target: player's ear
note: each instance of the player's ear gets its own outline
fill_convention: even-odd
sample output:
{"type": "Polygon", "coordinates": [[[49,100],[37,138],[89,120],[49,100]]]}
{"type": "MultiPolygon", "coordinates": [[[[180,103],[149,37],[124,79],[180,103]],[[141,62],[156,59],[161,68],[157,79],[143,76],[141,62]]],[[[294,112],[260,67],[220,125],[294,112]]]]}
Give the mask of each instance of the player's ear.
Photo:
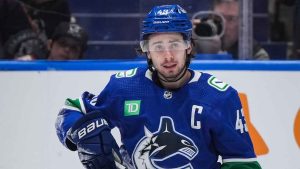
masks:
{"type": "Polygon", "coordinates": [[[151,59],[150,51],[149,53],[148,51],[146,55],[148,59],[151,59]]]}
{"type": "Polygon", "coordinates": [[[194,49],[195,44],[193,40],[193,38],[189,44],[189,46],[186,51],[187,51],[187,54],[191,54],[194,55],[195,53],[195,47],[194,49]]]}
{"type": "Polygon", "coordinates": [[[188,49],[187,47],[187,54],[191,54],[192,50],[192,49],[191,45],[188,49]]]}

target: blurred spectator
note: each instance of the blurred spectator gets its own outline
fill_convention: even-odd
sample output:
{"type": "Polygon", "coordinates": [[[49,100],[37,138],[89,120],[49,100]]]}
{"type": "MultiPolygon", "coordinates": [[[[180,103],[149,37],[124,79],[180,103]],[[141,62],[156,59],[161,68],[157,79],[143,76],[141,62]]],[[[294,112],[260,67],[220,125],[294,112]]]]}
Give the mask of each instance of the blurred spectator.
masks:
{"type": "Polygon", "coordinates": [[[82,59],[84,53],[87,47],[88,36],[85,30],[77,24],[73,23],[63,22],[62,23],[58,25],[48,43],[49,53],[48,60],[71,60],[82,59]]]}
{"type": "Polygon", "coordinates": [[[192,36],[195,43],[195,45],[194,49],[196,53],[207,54],[218,54],[223,53],[222,50],[221,37],[223,36],[224,32],[225,19],[219,14],[215,12],[211,11],[200,11],[196,13],[192,16],[193,26],[192,36]]]}
{"type": "Polygon", "coordinates": [[[42,40],[38,35],[37,33],[31,30],[23,30],[12,36],[6,43],[5,48],[7,52],[7,56],[14,57],[11,59],[20,60],[29,60],[42,59],[46,59],[47,55],[47,48],[46,41],[42,40]]]}
{"type": "Polygon", "coordinates": [[[48,37],[51,37],[56,26],[65,21],[70,22],[70,13],[68,3],[66,0],[22,0],[22,4],[25,10],[27,17],[30,22],[32,28],[33,28],[34,32],[28,32],[27,35],[29,36],[21,36],[18,41],[21,41],[25,39],[30,39],[31,43],[27,43],[25,47],[21,46],[14,45],[17,41],[15,40],[11,43],[9,43],[10,48],[8,48],[12,51],[21,48],[25,48],[30,55],[23,55],[23,50],[19,50],[19,52],[14,52],[16,53],[15,60],[24,60],[47,59],[49,52],[47,46],[48,37]]]}
{"type": "Polygon", "coordinates": [[[300,19],[300,0],[282,0],[285,5],[289,5],[290,6],[294,5],[295,9],[294,7],[293,25],[293,39],[292,37],[293,44],[292,55],[291,53],[290,59],[296,59],[300,60],[300,19]]]}
{"type": "MultiPolygon", "coordinates": [[[[286,4],[287,2],[287,5],[292,5],[287,1],[291,1],[289,0],[275,0],[274,5],[274,13],[273,20],[271,24],[271,38],[270,36],[271,41],[278,41],[280,42],[287,41],[286,24],[280,20],[281,15],[281,11],[280,8],[282,4],[286,4]]],[[[292,0],[293,1],[295,0],[292,0]]]]}
{"type": "Polygon", "coordinates": [[[300,0],[275,0],[274,20],[272,24],[271,39],[273,41],[284,41],[291,40],[287,38],[287,31],[286,27],[288,27],[288,25],[278,19],[281,17],[281,5],[285,6],[292,7],[293,11],[293,18],[292,25],[293,29],[291,41],[293,42],[292,53],[289,57],[289,59],[300,59],[300,19],[299,21],[300,15],[300,0]]]}
{"type": "MultiPolygon", "coordinates": [[[[233,59],[239,59],[238,56],[238,48],[239,20],[239,1],[237,0],[214,0],[213,5],[213,11],[218,14],[222,15],[225,21],[224,25],[220,26],[219,27],[217,22],[215,26],[219,29],[224,29],[224,34],[221,34],[222,30],[217,30],[219,36],[217,36],[213,39],[210,39],[210,41],[204,40],[206,41],[199,39],[202,41],[197,43],[200,45],[200,48],[198,45],[198,51],[197,48],[197,44],[196,47],[196,52],[202,53],[201,47],[203,49],[214,49],[208,52],[212,52],[219,53],[226,52],[232,55],[233,59]],[[202,43],[205,45],[204,47],[199,44],[203,44],[202,43]],[[219,51],[218,49],[219,45],[221,48],[219,51]],[[220,46],[219,44],[221,40],[221,44],[220,46]]],[[[250,59],[257,60],[264,60],[269,59],[269,56],[267,52],[259,45],[257,41],[253,40],[253,57],[250,59]]],[[[197,26],[196,24],[195,29],[197,26]]]]}
{"type": "MultiPolygon", "coordinates": [[[[21,4],[17,1],[13,0],[0,0],[0,59],[13,59],[22,56],[30,54],[34,55],[40,52],[36,50],[39,48],[44,48],[45,46],[41,45],[39,40],[32,30],[32,29],[24,11],[21,4]]],[[[38,55],[42,57],[42,53],[38,55]]]]}
{"type": "Polygon", "coordinates": [[[20,0],[25,3],[24,4],[27,13],[35,30],[38,32],[43,32],[47,35],[45,36],[50,38],[53,33],[55,28],[59,23],[64,22],[70,22],[71,18],[71,15],[68,2],[67,0],[20,0]]]}
{"type": "MultiPolygon", "coordinates": [[[[214,11],[218,13],[222,14],[225,19],[225,32],[222,38],[222,49],[227,52],[231,53],[234,59],[238,59],[238,49],[239,19],[239,1],[237,0],[215,0],[214,3],[214,11]]],[[[262,60],[269,59],[269,56],[267,52],[259,45],[257,41],[253,40],[253,58],[251,59],[258,60],[262,60]]]]}
{"type": "MultiPolygon", "coordinates": [[[[85,30],[77,24],[73,23],[65,22],[61,22],[56,28],[53,34],[47,42],[47,48],[42,51],[46,51],[46,55],[45,58],[49,60],[75,60],[82,59],[84,53],[87,47],[88,36],[85,30]]],[[[31,60],[35,60],[37,58],[33,56],[35,55],[23,55],[25,56],[18,57],[17,60],[25,60],[27,61],[31,60]]]]}
{"type": "Polygon", "coordinates": [[[293,24],[293,53],[291,57],[291,59],[296,59],[300,60],[300,20],[299,22],[300,16],[300,0],[296,0],[295,4],[295,8],[293,22],[294,26],[293,24]]]}

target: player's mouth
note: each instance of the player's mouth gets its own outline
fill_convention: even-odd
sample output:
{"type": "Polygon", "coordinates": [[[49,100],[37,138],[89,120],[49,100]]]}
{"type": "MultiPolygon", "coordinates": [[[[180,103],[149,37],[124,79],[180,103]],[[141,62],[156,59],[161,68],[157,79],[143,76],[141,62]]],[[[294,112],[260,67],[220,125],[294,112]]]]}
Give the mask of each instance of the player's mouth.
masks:
{"type": "Polygon", "coordinates": [[[178,65],[175,63],[171,63],[173,64],[165,64],[162,66],[166,69],[172,69],[176,67],[178,65]]]}

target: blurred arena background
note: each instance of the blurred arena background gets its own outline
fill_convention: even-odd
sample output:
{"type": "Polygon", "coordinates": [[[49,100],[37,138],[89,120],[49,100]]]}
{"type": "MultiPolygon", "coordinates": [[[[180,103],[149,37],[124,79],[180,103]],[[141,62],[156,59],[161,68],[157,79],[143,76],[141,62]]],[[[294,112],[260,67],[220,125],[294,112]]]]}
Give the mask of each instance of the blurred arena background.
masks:
{"type": "MultiPolygon", "coordinates": [[[[81,25],[87,30],[90,38],[88,45],[88,49],[85,59],[132,59],[136,57],[135,48],[138,47],[140,20],[152,6],[160,4],[172,4],[177,3],[187,10],[191,16],[195,13],[202,10],[210,10],[213,4],[211,0],[135,0],[124,0],[120,1],[112,0],[89,0],[89,2],[78,0],[69,0],[70,9],[74,18],[81,25]]],[[[292,21],[292,7],[285,5],[281,5],[280,8],[281,13],[278,15],[275,6],[275,0],[253,0],[253,35],[256,40],[260,42],[270,55],[272,60],[287,60],[290,53],[292,21]],[[272,27],[275,17],[280,17],[279,19],[284,26],[285,34],[287,35],[280,34],[272,27]]]]}

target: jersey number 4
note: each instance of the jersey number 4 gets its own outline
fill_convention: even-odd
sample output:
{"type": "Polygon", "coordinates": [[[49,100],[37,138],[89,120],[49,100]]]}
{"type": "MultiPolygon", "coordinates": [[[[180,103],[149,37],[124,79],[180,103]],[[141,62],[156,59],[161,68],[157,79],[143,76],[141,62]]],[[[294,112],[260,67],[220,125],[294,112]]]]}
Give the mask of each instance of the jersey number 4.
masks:
{"type": "Polygon", "coordinates": [[[236,115],[236,123],[235,127],[236,125],[236,130],[240,130],[241,133],[248,132],[248,130],[244,116],[243,110],[241,109],[242,110],[237,110],[236,115]]]}

